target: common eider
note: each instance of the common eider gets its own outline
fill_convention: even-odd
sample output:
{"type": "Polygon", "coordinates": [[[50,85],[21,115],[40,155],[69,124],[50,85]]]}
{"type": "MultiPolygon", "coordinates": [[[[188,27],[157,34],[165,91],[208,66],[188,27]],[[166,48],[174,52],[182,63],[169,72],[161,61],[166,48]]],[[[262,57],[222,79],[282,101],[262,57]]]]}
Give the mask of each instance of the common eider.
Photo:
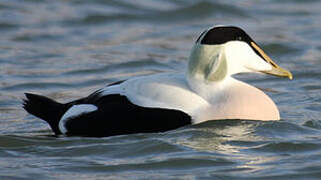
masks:
{"type": "Polygon", "coordinates": [[[185,125],[200,123],[209,120],[232,119],[261,120],[279,120],[280,116],[277,106],[264,92],[250,85],[233,78],[232,75],[240,73],[258,72],[292,79],[292,73],[280,67],[268,57],[255,41],[241,28],[233,26],[215,26],[204,31],[197,39],[191,51],[186,71],[174,73],[162,73],[137,77],[111,84],[91,94],[87,97],[63,104],[43,96],[27,93],[23,105],[24,109],[31,114],[48,122],[55,135],[102,137],[125,134],[138,133],[161,132],[181,127],[185,125]]]}

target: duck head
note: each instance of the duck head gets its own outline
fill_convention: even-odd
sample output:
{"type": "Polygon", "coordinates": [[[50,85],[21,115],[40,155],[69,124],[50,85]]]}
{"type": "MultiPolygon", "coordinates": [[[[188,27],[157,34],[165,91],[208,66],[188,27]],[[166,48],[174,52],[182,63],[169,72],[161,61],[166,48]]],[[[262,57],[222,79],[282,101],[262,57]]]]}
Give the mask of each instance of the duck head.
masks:
{"type": "Polygon", "coordinates": [[[256,72],[268,74],[281,77],[287,77],[292,80],[292,76],[291,72],[278,66],[259,46],[245,31],[238,27],[232,26],[216,26],[204,31],[198,38],[193,48],[189,58],[188,71],[188,76],[193,78],[202,79],[207,82],[217,82],[235,74],[249,72],[256,72]]]}

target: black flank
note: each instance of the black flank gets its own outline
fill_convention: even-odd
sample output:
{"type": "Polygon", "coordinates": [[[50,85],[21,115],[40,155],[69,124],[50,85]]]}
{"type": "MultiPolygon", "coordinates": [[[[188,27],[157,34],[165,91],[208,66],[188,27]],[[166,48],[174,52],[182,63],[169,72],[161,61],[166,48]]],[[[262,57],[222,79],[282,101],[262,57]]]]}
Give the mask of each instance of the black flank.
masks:
{"type": "MultiPolygon", "coordinates": [[[[97,105],[98,110],[90,113],[84,114],[68,120],[66,124],[67,131],[67,135],[102,137],[125,134],[140,133],[162,132],[178,128],[191,123],[191,117],[185,113],[177,110],[154,108],[147,108],[135,105],[128,100],[127,97],[115,94],[102,97],[99,99],[93,98],[94,102],[89,99],[84,100],[85,103],[97,105]]],[[[89,97],[95,97],[94,95],[89,97]]]]}
{"type": "MultiPolygon", "coordinates": [[[[191,124],[191,117],[187,114],[181,111],[168,109],[154,108],[147,108],[135,105],[128,100],[127,97],[117,94],[108,95],[104,96],[100,96],[100,92],[97,91],[85,98],[80,99],[64,104],[59,103],[43,96],[27,93],[26,94],[27,99],[24,102],[23,106],[26,111],[46,121],[56,135],[61,134],[59,127],[59,122],[64,113],[73,105],[84,104],[91,104],[96,106],[98,110],[89,113],[85,113],[73,118],[68,119],[65,125],[68,136],[102,137],[125,134],[140,133],[162,132],[178,128],[186,125],[191,124]]],[[[114,85],[121,83],[121,82],[111,84],[114,85]]]]}

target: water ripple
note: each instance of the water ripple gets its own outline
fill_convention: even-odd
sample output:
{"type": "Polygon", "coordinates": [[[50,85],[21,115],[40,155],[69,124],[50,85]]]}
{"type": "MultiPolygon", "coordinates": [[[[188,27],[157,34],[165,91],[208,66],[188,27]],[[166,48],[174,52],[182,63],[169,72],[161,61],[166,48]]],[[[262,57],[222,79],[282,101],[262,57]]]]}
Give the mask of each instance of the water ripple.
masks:
{"type": "Polygon", "coordinates": [[[143,0],[138,1],[96,0],[89,1],[83,0],[56,1],[46,0],[12,0],[0,2],[0,30],[1,34],[0,51],[0,179],[173,179],[319,179],[321,175],[320,167],[321,97],[320,24],[320,0],[287,0],[279,1],[273,0],[260,2],[224,0],[215,1],[143,0]],[[283,67],[290,69],[295,77],[292,81],[270,76],[241,76],[245,81],[256,86],[262,87],[278,106],[283,120],[270,122],[232,120],[212,121],[185,127],[164,133],[136,134],[102,138],[64,137],[55,137],[46,123],[26,113],[21,106],[24,91],[33,91],[64,102],[84,96],[108,83],[129,78],[134,76],[162,72],[181,71],[185,68],[189,52],[199,32],[213,24],[229,24],[242,26],[261,45],[265,51],[283,67]]]}
{"type": "Polygon", "coordinates": [[[256,152],[269,152],[286,154],[287,153],[297,153],[313,151],[319,151],[321,147],[321,145],[320,144],[304,142],[294,142],[296,143],[290,142],[273,142],[266,144],[250,149],[256,152]]]}
{"type": "Polygon", "coordinates": [[[127,21],[132,23],[136,21],[141,21],[139,22],[145,21],[153,23],[167,23],[181,21],[179,22],[185,21],[189,21],[198,20],[199,18],[203,18],[213,14],[221,16],[223,15],[230,16],[235,16],[248,17],[242,10],[237,8],[233,6],[205,1],[194,3],[168,10],[148,10],[144,9],[144,13],[140,13],[140,11],[134,11],[133,13],[131,9],[129,12],[124,13],[106,14],[97,14],[99,13],[89,14],[81,19],[76,19],[68,20],[63,23],[68,24],[75,24],[84,25],[88,24],[109,23],[120,21],[127,21]]]}

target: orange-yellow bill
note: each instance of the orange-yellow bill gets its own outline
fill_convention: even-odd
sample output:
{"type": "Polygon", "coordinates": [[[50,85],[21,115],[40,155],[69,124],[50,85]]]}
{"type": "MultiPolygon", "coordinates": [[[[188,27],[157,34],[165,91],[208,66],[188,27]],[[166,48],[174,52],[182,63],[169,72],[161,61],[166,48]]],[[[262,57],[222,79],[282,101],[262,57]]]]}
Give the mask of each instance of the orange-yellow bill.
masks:
{"type": "Polygon", "coordinates": [[[292,79],[293,77],[291,72],[279,66],[266,54],[265,53],[256,43],[252,42],[251,41],[251,46],[257,50],[265,60],[267,62],[272,65],[272,69],[267,71],[262,71],[262,73],[264,73],[276,76],[283,77],[289,77],[287,78],[292,79]]]}

